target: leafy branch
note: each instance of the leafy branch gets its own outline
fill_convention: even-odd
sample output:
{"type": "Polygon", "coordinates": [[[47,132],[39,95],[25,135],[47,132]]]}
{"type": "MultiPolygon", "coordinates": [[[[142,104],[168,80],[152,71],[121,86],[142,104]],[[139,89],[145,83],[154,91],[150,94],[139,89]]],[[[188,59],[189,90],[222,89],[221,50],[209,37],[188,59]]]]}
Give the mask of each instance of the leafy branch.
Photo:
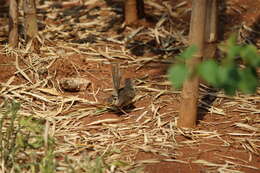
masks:
{"type": "Polygon", "coordinates": [[[174,87],[178,89],[182,87],[183,83],[187,78],[191,78],[195,75],[198,75],[206,82],[216,88],[224,90],[226,94],[230,95],[234,95],[236,91],[240,91],[246,94],[250,94],[255,93],[257,88],[259,85],[259,75],[256,69],[260,67],[260,57],[255,46],[249,44],[245,45],[240,45],[236,44],[236,40],[234,36],[228,39],[224,44],[220,44],[219,48],[224,55],[220,62],[215,59],[204,60],[203,62],[197,65],[195,70],[189,69],[185,63],[186,60],[190,58],[197,58],[192,56],[197,52],[197,48],[194,46],[189,47],[176,58],[178,62],[169,69],[168,73],[169,79],[174,87]]]}

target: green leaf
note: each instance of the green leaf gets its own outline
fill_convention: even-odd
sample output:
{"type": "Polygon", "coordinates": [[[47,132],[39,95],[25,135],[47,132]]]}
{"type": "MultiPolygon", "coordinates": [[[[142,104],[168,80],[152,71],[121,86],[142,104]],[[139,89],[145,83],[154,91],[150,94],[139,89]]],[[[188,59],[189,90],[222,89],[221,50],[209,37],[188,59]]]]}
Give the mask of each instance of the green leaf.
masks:
{"type": "Polygon", "coordinates": [[[223,88],[226,95],[230,95],[231,96],[235,95],[237,87],[233,85],[234,86],[230,85],[224,85],[223,88]]]}
{"type": "Polygon", "coordinates": [[[259,67],[260,65],[260,56],[257,52],[257,48],[255,46],[251,45],[247,45],[241,50],[240,54],[245,63],[251,66],[255,67],[259,67]]]}
{"type": "Polygon", "coordinates": [[[224,89],[225,93],[229,95],[234,95],[237,88],[238,82],[239,82],[238,67],[234,65],[230,64],[232,65],[220,66],[218,72],[218,76],[219,88],[220,88],[224,89]]]}
{"type": "Polygon", "coordinates": [[[240,53],[240,49],[241,51],[242,47],[237,45],[233,45],[233,46],[228,48],[227,57],[228,62],[233,61],[237,58],[238,58],[238,57],[240,53]]]}
{"type": "Polygon", "coordinates": [[[181,88],[183,84],[183,82],[187,79],[188,75],[188,71],[187,67],[183,64],[178,64],[173,66],[169,69],[168,73],[169,79],[173,86],[177,89],[181,88]]]}
{"type": "Polygon", "coordinates": [[[236,45],[237,39],[237,35],[238,34],[232,33],[230,37],[228,38],[227,43],[227,47],[232,47],[236,45]]]}
{"type": "Polygon", "coordinates": [[[217,65],[216,61],[212,60],[208,60],[203,62],[199,65],[199,71],[198,71],[200,76],[211,85],[215,86],[216,88],[218,85],[218,63],[217,65]]]}
{"type": "Polygon", "coordinates": [[[223,60],[224,64],[228,64],[233,62],[239,55],[240,51],[242,47],[236,44],[237,40],[237,38],[236,34],[232,34],[225,43],[220,46],[222,50],[222,51],[226,52],[226,56],[223,60]]]}
{"type": "MultiPolygon", "coordinates": [[[[197,65],[195,69],[201,77],[211,85],[220,89],[224,90],[226,94],[231,95],[235,94],[238,89],[245,93],[251,93],[256,92],[256,87],[260,84],[257,70],[260,66],[260,56],[256,47],[252,45],[248,45],[242,46],[237,44],[237,37],[233,34],[225,43],[220,45],[219,47],[222,52],[224,52],[225,57],[222,60],[220,65],[217,61],[211,60],[205,61],[197,65]],[[241,63],[244,69],[242,71],[241,68],[242,68],[241,63]]],[[[169,79],[174,87],[177,89],[181,87],[183,83],[190,75],[192,69],[189,69],[189,67],[182,63],[178,63],[169,69],[168,73],[169,79]]],[[[197,50],[195,45],[189,47],[182,53],[177,57],[180,62],[184,62],[188,59],[193,57],[197,50]]]]}
{"type": "Polygon", "coordinates": [[[178,56],[176,57],[180,60],[184,60],[182,59],[186,60],[192,58],[193,56],[197,51],[197,47],[194,45],[192,45],[187,48],[178,56]]]}
{"type": "Polygon", "coordinates": [[[232,64],[231,65],[221,66],[219,67],[218,74],[218,78],[220,82],[220,83],[224,83],[232,85],[236,85],[238,83],[239,79],[238,71],[238,67],[232,64]]]}
{"type": "Polygon", "coordinates": [[[227,83],[228,79],[228,73],[227,69],[223,66],[220,66],[218,72],[218,80],[221,86],[222,85],[224,84],[227,83]]]}
{"type": "Polygon", "coordinates": [[[239,74],[241,79],[239,83],[239,89],[243,92],[247,94],[251,94],[256,92],[256,89],[258,85],[258,81],[257,78],[256,73],[253,72],[251,68],[246,68],[242,70],[241,70],[239,74]]]}

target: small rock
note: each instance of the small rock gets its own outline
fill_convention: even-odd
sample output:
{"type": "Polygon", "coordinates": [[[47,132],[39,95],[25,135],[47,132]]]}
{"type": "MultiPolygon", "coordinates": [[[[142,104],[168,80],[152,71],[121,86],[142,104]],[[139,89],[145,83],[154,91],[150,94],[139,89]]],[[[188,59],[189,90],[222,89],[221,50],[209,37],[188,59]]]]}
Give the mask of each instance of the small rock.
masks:
{"type": "Polygon", "coordinates": [[[87,86],[88,87],[90,83],[90,81],[83,78],[62,78],[59,82],[62,89],[66,91],[74,92],[78,92],[81,91],[86,90],[87,86]]]}

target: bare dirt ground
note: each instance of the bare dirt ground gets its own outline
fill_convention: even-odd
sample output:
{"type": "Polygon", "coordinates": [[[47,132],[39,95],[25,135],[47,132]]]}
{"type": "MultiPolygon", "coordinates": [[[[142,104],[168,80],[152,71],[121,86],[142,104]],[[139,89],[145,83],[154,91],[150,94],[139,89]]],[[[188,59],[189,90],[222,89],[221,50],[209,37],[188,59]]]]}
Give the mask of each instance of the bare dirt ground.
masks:
{"type": "MultiPolygon", "coordinates": [[[[20,114],[24,116],[32,115],[50,122],[49,134],[57,140],[56,150],[60,161],[64,162],[65,154],[76,162],[86,155],[92,158],[103,156],[106,163],[110,164],[114,161],[125,161],[129,166],[118,166],[116,172],[129,172],[137,169],[141,172],[154,173],[177,172],[237,172],[256,173],[260,171],[260,93],[259,88],[256,95],[245,95],[238,93],[233,97],[226,96],[221,92],[215,92],[203,85],[200,91],[202,97],[208,95],[206,99],[201,99],[199,120],[196,128],[192,130],[178,129],[176,125],[180,101],[180,92],[172,90],[166,76],[167,69],[173,61],[173,57],[177,55],[187,46],[187,40],[191,2],[183,0],[169,1],[146,1],[147,21],[144,26],[139,25],[122,29],[123,15],[122,7],[123,1],[85,0],[83,6],[72,4],[61,6],[54,6],[51,0],[38,5],[38,16],[42,46],[39,54],[29,53],[22,49],[14,52],[9,52],[4,45],[7,38],[7,19],[2,14],[0,19],[3,24],[0,36],[1,40],[0,71],[1,92],[0,99],[18,100],[22,106],[20,114]],[[137,94],[133,109],[125,114],[120,115],[104,110],[105,100],[112,93],[112,84],[110,64],[113,61],[120,62],[124,78],[134,78],[137,94]],[[92,83],[86,88],[78,92],[67,92],[60,89],[59,80],[65,77],[85,78],[92,83]]],[[[260,0],[228,0],[220,5],[220,35],[224,41],[232,32],[239,32],[239,41],[253,43],[259,50],[260,44],[259,34],[260,6],[260,0]]]]}

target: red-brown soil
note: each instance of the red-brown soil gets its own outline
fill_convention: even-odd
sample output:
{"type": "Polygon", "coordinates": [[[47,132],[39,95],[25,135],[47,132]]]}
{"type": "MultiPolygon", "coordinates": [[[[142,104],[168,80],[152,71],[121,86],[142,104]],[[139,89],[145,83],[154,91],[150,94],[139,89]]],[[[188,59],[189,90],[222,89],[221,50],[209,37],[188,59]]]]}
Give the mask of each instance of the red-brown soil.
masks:
{"type": "MultiPolygon", "coordinates": [[[[77,38],[76,33],[69,33],[67,38],[62,38],[62,34],[45,44],[52,48],[51,56],[44,49],[40,55],[42,63],[35,65],[35,69],[48,66],[48,74],[44,78],[50,77],[49,83],[40,87],[55,88],[60,92],[57,81],[64,77],[81,77],[90,80],[91,84],[86,90],[78,92],[61,92],[60,96],[66,98],[73,96],[85,100],[75,102],[54,117],[68,117],[74,115],[73,113],[82,110],[81,116],[75,118],[67,124],[62,122],[62,118],[56,122],[57,131],[62,130],[59,126],[79,124],[67,129],[66,134],[56,136],[60,143],[68,141],[82,147],[72,155],[79,154],[83,151],[94,151],[101,155],[107,147],[112,146],[120,149],[121,155],[116,159],[138,164],[146,173],[158,173],[177,172],[181,173],[216,172],[233,172],[258,173],[260,169],[260,114],[260,102],[254,98],[259,98],[259,90],[256,95],[250,96],[238,94],[234,97],[227,97],[221,93],[217,93],[211,104],[211,109],[205,112],[205,104],[202,108],[197,126],[194,130],[185,130],[177,129],[175,125],[179,110],[180,96],[179,92],[172,92],[165,76],[168,66],[164,61],[164,56],[151,60],[146,59],[157,56],[155,53],[147,51],[141,56],[136,56],[121,44],[101,40],[94,43],[88,43],[80,47],[70,46],[83,52],[74,51],[64,44],[72,38],[77,38]],[[141,97],[134,103],[135,109],[124,115],[108,112],[83,116],[87,111],[106,104],[106,98],[110,96],[112,89],[111,68],[109,62],[115,60],[121,63],[124,78],[130,78],[135,79],[137,96],[141,97]],[[91,135],[113,135],[117,137],[108,137],[98,140],[90,138],[91,135]],[[99,102],[100,105],[90,106],[85,101],[99,102]],[[44,59],[55,55],[59,56],[55,61],[44,59]],[[69,140],[69,133],[79,135],[73,140],[69,140]],[[113,122],[94,123],[101,120],[113,120],[113,122]],[[255,131],[241,125],[243,124],[256,128],[255,131]],[[84,140],[88,136],[90,142],[84,140]],[[87,52],[83,53],[85,48],[87,52]]],[[[247,35],[249,31],[241,29],[242,24],[254,28],[259,28],[260,6],[260,0],[227,0],[226,9],[220,16],[222,28],[223,39],[240,28],[242,33],[247,35]]],[[[11,85],[18,85],[22,84],[31,85],[19,72],[15,64],[15,56],[2,53],[0,57],[0,89],[12,76],[16,76],[11,85]]],[[[87,7],[101,7],[96,10],[100,12],[101,17],[105,17],[104,21],[108,21],[110,13],[103,1],[95,5],[91,4],[87,7]]],[[[176,28],[188,31],[189,13],[186,13],[176,21],[176,28]]],[[[50,25],[61,26],[64,22],[46,18],[40,22],[50,25]]],[[[116,36],[116,28],[101,33],[102,38],[116,36]]],[[[36,84],[40,78],[31,71],[24,71],[32,80],[36,84]]],[[[21,69],[30,68],[23,61],[35,61],[25,56],[23,60],[19,59],[21,69]]],[[[173,7],[184,0],[170,1],[160,1],[156,3],[171,3],[173,7]]],[[[153,16],[153,8],[146,4],[146,11],[153,16]]],[[[85,32],[96,34],[95,29],[100,30],[99,25],[85,32]]],[[[191,5],[189,1],[185,6],[177,10],[183,11],[191,5]]],[[[255,38],[254,45],[260,47],[260,39],[255,38]]],[[[62,107],[51,105],[51,110],[56,111],[62,107]]],[[[154,28],[156,24],[150,23],[147,27],[154,28]]],[[[157,15],[162,15],[162,11],[155,10],[157,15]]],[[[140,36],[139,40],[145,40],[147,36],[140,36]]],[[[89,23],[99,19],[88,19],[89,23]]],[[[122,33],[129,33],[129,28],[122,33]]],[[[203,88],[200,95],[205,95],[203,88]]],[[[0,38],[6,38],[2,34],[0,38]]],[[[30,112],[35,110],[24,110],[30,112]]]]}

